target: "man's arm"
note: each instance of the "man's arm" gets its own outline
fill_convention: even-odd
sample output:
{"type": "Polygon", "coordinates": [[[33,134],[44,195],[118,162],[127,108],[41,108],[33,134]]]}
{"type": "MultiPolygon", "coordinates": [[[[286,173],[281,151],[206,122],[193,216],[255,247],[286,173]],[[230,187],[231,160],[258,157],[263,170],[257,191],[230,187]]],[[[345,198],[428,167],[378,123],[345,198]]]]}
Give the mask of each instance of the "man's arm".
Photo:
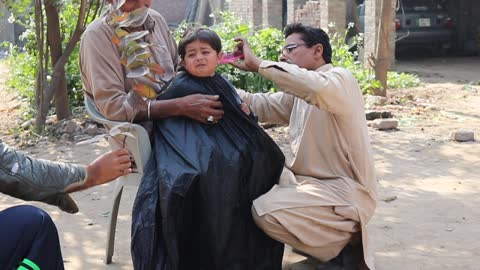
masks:
{"type": "Polygon", "coordinates": [[[49,161],[38,159],[34,159],[20,152],[11,149],[7,145],[0,141],[0,192],[21,199],[39,201],[58,206],[64,211],[72,213],[79,211],[77,206],[66,193],[80,190],[111,181],[122,175],[127,174],[131,172],[131,164],[129,155],[127,149],[122,149],[112,152],[107,153],[93,162],[88,166],[49,161]]]}
{"type": "Polygon", "coordinates": [[[319,108],[337,114],[348,114],[352,106],[348,103],[361,98],[361,93],[357,81],[349,71],[339,68],[334,68],[329,63],[318,70],[308,70],[289,63],[266,61],[260,59],[253,53],[246,40],[242,38],[237,38],[239,42],[234,50],[243,52],[244,60],[231,64],[238,68],[247,71],[258,72],[264,77],[272,81],[283,91],[298,97],[319,108]],[[350,98],[355,95],[354,99],[350,98]]]}
{"type": "Polygon", "coordinates": [[[282,92],[272,93],[254,93],[256,94],[249,93],[243,90],[237,89],[237,92],[241,98],[252,110],[258,117],[259,121],[264,123],[285,125],[289,123],[290,116],[293,106],[294,100],[294,96],[282,92]]]}
{"type": "Polygon", "coordinates": [[[294,95],[319,108],[335,114],[342,115],[349,114],[353,105],[349,103],[360,96],[361,92],[355,79],[346,69],[334,68],[329,64],[325,65],[322,71],[316,71],[304,69],[292,64],[279,62],[266,61],[262,61],[259,70],[259,74],[275,83],[284,92],[294,95]],[[355,94],[356,98],[352,99],[355,94]]]}
{"type": "Polygon", "coordinates": [[[127,149],[120,149],[108,152],[102,155],[85,167],[86,173],[86,177],[83,181],[71,184],[64,189],[65,192],[70,193],[86,189],[107,183],[121,176],[128,174],[132,172],[131,166],[132,164],[130,155],[127,149]]]}
{"type": "MultiPolygon", "coordinates": [[[[134,122],[145,121],[148,119],[148,103],[133,91],[125,88],[125,80],[122,67],[119,60],[120,57],[114,44],[110,41],[110,37],[105,37],[103,32],[86,31],[82,37],[80,49],[80,63],[82,80],[86,89],[88,89],[101,113],[109,120],[134,122]]],[[[174,116],[185,116],[200,122],[207,123],[207,119],[211,114],[218,122],[223,116],[222,105],[218,97],[206,95],[197,94],[180,98],[168,100],[155,100],[151,101],[150,110],[150,118],[153,120],[166,118],[174,116]]],[[[172,61],[176,61],[174,57],[172,61]]]]}

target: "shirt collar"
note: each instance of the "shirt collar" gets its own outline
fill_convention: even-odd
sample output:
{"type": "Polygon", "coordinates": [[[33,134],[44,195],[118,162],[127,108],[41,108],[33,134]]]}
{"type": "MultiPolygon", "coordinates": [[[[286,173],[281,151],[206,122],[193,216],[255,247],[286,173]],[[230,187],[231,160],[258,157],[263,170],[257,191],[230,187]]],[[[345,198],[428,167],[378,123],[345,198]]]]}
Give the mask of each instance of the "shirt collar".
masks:
{"type": "Polygon", "coordinates": [[[316,69],[316,71],[324,72],[331,71],[329,70],[333,69],[333,65],[329,63],[327,64],[325,64],[316,69]]]}

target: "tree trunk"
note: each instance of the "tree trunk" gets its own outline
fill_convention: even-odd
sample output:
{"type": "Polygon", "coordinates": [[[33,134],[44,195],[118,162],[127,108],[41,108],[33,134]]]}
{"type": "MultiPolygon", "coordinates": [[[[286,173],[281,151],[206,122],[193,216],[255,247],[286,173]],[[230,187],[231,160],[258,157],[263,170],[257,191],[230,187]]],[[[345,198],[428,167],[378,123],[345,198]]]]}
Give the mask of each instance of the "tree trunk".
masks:
{"type": "Polygon", "coordinates": [[[393,13],[394,9],[393,7],[394,1],[392,0],[382,0],[382,8],[381,12],[382,16],[380,22],[380,28],[377,45],[377,51],[375,59],[375,63],[374,67],[376,79],[381,83],[383,89],[378,89],[374,90],[374,95],[386,96],[388,87],[387,82],[388,76],[387,76],[390,65],[390,61],[391,47],[390,45],[391,35],[393,35],[394,27],[393,13]]]}
{"type": "MultiPolygon", "coordinates": [[[[59,17],[58,9],[54,0],[46,0],[44,4],[45,6],[45,12],[47,20],[47,38],[51,53],[52,71],[62,54],[62,40],[60,28],[59,17]]],[[[57,87],[56,86],[54,90],[55,106],[57,118],[59,120],[65,119],[71,116],[69,105],[67,83],[65,75],[65,69],[63,65],[58,69],[60,80],[57,87]]]]}
{"type": "MultiPolygon", "coordinates": [[[[65,49],[61,55],[57,60],[55,64],[52,64],[52,77],[50,83],[46,89],[41,94],[40,105],[38,109],[37,117],[36,122],[36,128],[39,133],[42,130],[45,124],[47,114],[50,103],[56,92],[57,88],[61,85],[62,79],[65,79],[65,70],[64,72],[65,65],[79,40],[84,30],[86,18],[87,0],[81,0],[80,7],[76,27],[65,49]]],[[[36,24],[43,23],[43,17],[39,17],[41,18],[36,18],[36,24]]],[[[41,6],[41,0],[36,0],[38,4],[38,1],[41,6]]],[[[40,49],[40,42],[39,44],[39,51],[40,49]]],[[[43,36],[43,30],[42,33],[43,36]]]]}
{"type": "Polygon", "coordinates": [[[44,110],[43,102],[44,104],[45,82],[44,57],[45,50],[44,49],[44,29],[43,18],[42,5],[43,5],[41,0],[35,0],[35,23],[36,36],[38,51],[38,71],[36,85],[36,98],[37,114],[35,124],[36,131],[39,133],[42,131],[46,119],[41,119],[44,114],[46,118],[46,112],[42,111],[44,110]]]}

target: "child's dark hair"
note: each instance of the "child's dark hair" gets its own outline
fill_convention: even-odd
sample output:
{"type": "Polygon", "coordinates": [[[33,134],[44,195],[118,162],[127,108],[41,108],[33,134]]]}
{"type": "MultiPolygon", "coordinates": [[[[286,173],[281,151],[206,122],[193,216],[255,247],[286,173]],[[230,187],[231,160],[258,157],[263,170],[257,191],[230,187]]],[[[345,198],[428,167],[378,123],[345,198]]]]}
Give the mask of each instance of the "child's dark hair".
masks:
{"type": "Polygon", "coordinates": [[[222,49],[221,40],[217,33],[210,29],[201,27],[197,27],[186,31],[179,43],[178,49],[180,57],[184,59],[186,52],[186,46],[191,43],[198,40],[207,43],[218,53],[220,53],[222,49]]]}

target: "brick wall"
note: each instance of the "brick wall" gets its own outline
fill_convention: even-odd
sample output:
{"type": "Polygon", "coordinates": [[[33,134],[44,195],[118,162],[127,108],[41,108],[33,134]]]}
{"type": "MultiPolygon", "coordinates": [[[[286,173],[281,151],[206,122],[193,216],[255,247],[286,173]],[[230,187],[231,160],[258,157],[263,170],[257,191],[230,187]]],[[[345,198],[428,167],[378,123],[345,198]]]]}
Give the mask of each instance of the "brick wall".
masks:
{"type": "Polygon", "coordinates": [[[325,28],[331,23],[335,23],[335,26],[332,30],[343,33],[346,27],[346,0],[320,0],[321,11],[320,18],[320,27],[325,28]]]}
{"type": "Polygon", "coordinates": [[[318,27],[320,27],[321,23],[320,17],[321,15],[320,5],[320,1],[307,1],[304,6],[295,10],[294,15],[294,22],[299,22],[310,25],[318,27]]]}
{"type": "Polygon", "coordinates": [[[322,29],[327,30],[330,23],[335,23],[335,31],[344,31],[346,24],[346,4],[344,0],[319,0],[317,1],[307,1],[304,6],[296,10],[294,14],[294,22],[299,22],[322,28],[322,29]]]}
{"type": "Polygon", "coordinates": [[[227,3],[227,8],[242,18],[242,20],[252,23],[255,25],[263,25],[263,14],[262,7],[263,9],[262,0],[243,0],[241,1],[237,0],[233,0],[227,3]]]}
{"type": "MultiPolygon", "coordinates": [[[[299,0],[287,0],[287,23],[300,22],[324,28],[328,27],[329,22],[334,22],[339,30],[343,30],[346,26],[346,0],[319,0],[315,1],[299,0]]],[[[283,1],[279,0],[232,0],[226,3],[228,8],[243,19],[256,25],[265,25],[273,27],[282,28],[282,17],[283,1]]]]}
{"type": "Polygon", "coordinates": [[[263,4],[262,8],[263,14],[262,18],[263,20],[263,25],[265,25],[271,27],[282,28],[282,21],[283,19],[282,14],[282,10],[283,4],[281,0],[263,0],[263,4]]]}
{"type": "Polygon", "coordinates": [[[306,4],[307,0],[287,0],[287,23],[291,23],[295,21],[295,10],[296,10],[303,7],[306,4]]]}

